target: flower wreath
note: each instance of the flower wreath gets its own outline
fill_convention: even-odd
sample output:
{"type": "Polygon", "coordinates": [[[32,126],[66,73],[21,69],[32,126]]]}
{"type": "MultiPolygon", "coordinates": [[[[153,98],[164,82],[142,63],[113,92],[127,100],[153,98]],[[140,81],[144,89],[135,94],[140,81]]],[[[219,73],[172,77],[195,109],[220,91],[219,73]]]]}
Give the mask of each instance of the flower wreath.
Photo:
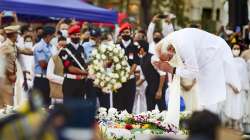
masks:
{"type": "Polygon", "coordinates": [[[94,75],[94,85],[101,88],[103,92],[108,93],[114,92],[118,89],[122,87],[122,83],[123,83],[127,81],[129,77],[130,67],[127,61],[127,57],[125,56],[125,52],[121,47],[111,43],[102,43],[101,45],[92,51],[92,58],[89,67],[89,73],[90,75],[94,75]]]}

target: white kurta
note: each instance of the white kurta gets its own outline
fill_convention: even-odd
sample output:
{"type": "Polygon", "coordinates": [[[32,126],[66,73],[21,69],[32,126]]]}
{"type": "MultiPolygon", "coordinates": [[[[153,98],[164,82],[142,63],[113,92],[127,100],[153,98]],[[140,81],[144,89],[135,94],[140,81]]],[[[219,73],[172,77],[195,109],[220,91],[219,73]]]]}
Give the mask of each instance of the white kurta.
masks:
{"type": "Polygon", "coordinates": [[[225,100],[226,96],[226,82],[231,84],[240,89],[240,84],[236,69],[230,63],[233,59],[233,57],[230,48],[227,44],[222,38],[201,30],[193,28],[187,28],[174,32],[168,35],[165,39],[166,44],[162,47],[168,47],[168,44],[172,44],[178,52],[184,64],[184,66],[176,68],[176,75],[188,79],[197,79],[197,95],[198,103],[206,109],[216,112],[216,109],[212,109],[209,107],[213,107],[220,102],[225,100]],[[232,76],[229,78],[225,78],[229,74],[232,76]]]}
{"type": "Polygon", "coordinates": [[[242,118],[243,117],[244,109],[244,104],[245,102],[244,97],[246,93],[246,92],[249,88],[248,75],[247,70],[247,66],[245,62],[242,58],[238,57],[236,58],[234,58],[233,62],[232,62],[235,67],[236,68],[237,68],[241,83],[241,86],[242,88],[240,92],[241,93],[235,94],[231,87],[227,86],[227,97],[224,106],[224,110],[227,117],[233,119],[238,120],[242,118]]]}

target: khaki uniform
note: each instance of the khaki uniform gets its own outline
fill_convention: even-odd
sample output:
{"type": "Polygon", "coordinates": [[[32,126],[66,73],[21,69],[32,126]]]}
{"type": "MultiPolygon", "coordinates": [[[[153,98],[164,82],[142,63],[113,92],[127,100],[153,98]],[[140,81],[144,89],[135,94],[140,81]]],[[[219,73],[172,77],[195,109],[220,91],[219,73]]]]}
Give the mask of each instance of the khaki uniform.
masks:
{"type": "Polygon", "coordinates": [[[17,50],[15,44],[10,40],[8,39],[4,42],[3,43],[1,47],[0,46],[0,51],[5,57],[6,64],[4,81],[3,84],[2,89],[0,89],[2,94],[0,101],[0,108],[7,104],[8,105],[13,105],[14,87],[14,86],[16,79],[16,70],[17,72],[16,66],[17,54],[17,50]]]}
{"type": "MultiPolygon", "coordinates": [[[[62,85],[55,83],[54,83],[50,81],[50,90],[51,90],[50,94],[50,98],[61,99],[63,99],[62,86],[62,85]]],[[[64,68],[61,60],[59,56],[57,55],[53,56],[52,58],[55,65],[54,70],[54,74],[57,75],[64,77],[63,76],[63,70],[64,68]]]]}

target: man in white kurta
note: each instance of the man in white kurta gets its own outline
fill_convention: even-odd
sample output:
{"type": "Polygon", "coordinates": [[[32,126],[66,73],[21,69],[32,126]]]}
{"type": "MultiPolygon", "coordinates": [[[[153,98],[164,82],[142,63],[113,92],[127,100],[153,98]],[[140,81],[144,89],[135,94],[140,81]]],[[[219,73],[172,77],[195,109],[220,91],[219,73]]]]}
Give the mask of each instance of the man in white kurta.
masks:
{"type": "MultiPolygon", "coordinates": [[[[225,100],[226,96],[226,83],[230,83],[240,91],[240,81],[238,77],[237,72],[231,62],[233,58],[230,48],[227,44],[222,38],[199,29],[191,28],[187,28],[174,32],[170,34],[159,43],[157,45],[157,52],[160,58],[160,61],[153,63],[158,69],[175,74],[176,77],[179,77],[192,80],[196,79],[197,85],[197,97],[198,103],[202,109],[207,109],[213,112],[217,113],[217,104],[225,100]],[[174,50],[174,53],[171,57],[169,50],[172,46],[174,50]],[[171,63],[177,63],[179,57],[180,64],[171,65],[171,63]]],[[[173,94],[176,91],[172,91],[173,94]]]]}

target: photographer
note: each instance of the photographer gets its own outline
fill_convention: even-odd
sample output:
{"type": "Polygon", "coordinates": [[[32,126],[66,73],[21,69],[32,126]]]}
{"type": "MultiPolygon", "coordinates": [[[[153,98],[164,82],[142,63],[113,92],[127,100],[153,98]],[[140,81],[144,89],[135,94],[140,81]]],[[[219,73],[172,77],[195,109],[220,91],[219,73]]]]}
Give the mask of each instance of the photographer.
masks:
{"type": "Polygon", "coordinates": [[[172,26],[170,15],[155,15],[152,20],[148,27],[147,34],[147,38],[149,45],[149,52],[153,54],[155,54],[155,44],[157,44],[162,38],[166,36],[170,33],[174,31],[173,24],[172,26]],[[165,20],[164,21],[162,25],[162,31],[159,31],[155,30],[156,23],[161,20],[165,20]]]}

